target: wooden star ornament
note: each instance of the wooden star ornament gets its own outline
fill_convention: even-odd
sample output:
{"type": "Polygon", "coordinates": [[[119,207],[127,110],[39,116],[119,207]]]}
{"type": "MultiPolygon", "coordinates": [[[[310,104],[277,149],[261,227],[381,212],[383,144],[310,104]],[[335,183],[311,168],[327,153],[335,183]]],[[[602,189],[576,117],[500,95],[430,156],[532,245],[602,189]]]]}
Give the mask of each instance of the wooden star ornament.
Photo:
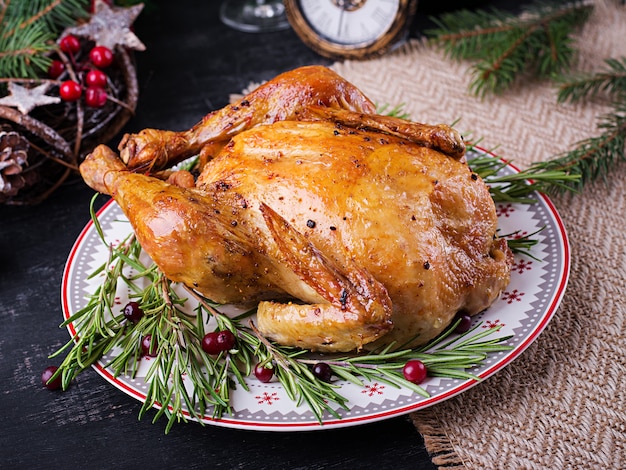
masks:
{"type": "Polygon", "coordinates": [[[119,46],[141,51],[146,50],[145,46],[131,30],[131,26],[144,7],[144,4],[138,4],[128,8],[113,8],[101,0],[97,0],[94,5],[94,13],[90,18],[89,22],[78,26],[67,28],[60,39],[70,34],[77,36],[84,37],[94,40],[97,46],[104,46],[112,50],[119,46]]]}
{"type": "Polygon", "coordinates": [[[51,84],[45,83],[32,88],[27,88],[19,85],[13,82],[9,82],[8,87],[9,95],[0,99],[0,105],[12,107],[16,107],[22,114],[27,115],[30,111],[36,107],[49,104],[55,104],[61,102],[60,98],[46,95],[45,93],[51,84]]]}

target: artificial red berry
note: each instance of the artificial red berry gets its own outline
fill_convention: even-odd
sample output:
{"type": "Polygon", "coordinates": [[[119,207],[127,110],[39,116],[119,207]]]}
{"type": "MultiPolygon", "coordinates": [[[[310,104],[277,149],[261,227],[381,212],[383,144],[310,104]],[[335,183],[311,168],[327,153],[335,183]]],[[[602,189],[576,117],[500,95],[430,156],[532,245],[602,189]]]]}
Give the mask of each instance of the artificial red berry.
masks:
{"type": "Polygon", "coordinates": [[[55,374],[59,367],[53,366],[48,366],[43,372],[41,377],[42,385],[50,390],[56,390],[60,388],[62,384],[62,379],[61,375],[57,376],[54,380],[50,381],[51,377],[55,374]]]}
{"type": "Polygon", "coordinates": [[[48,75],[51,79],[55,79],[59,77],[65,70],[66,68],[63,62],[62,62],[58,60],[53,60],[50,65],[48,69],[48,75]]]}
{"type": "Polygon", "coordinates": [[[222,352],[232,349],[235,343],[235,337],[233,333],[227,330],[217,331],[206,333],[202,340],[202,348],[207,354],[216,355],[222,352]]]}
{"type": "Polygon", "coordinates": [[[144,356],[155,357],[157,356],[157,351],[158,345],[156,339],[153,339],[152,335],[148,334],[143,337],[141,344],[142,353],[144,356]]]}
{"type": "Polygon", "coordinates": [[[85,102],[88,106],[98,108],[104,106],[107,100],[107,95],[105,91],[101,88],[97,87],[88,87],[85,93],[85,102]]]}
{"type": "Polygon", "coordinates": [[[89,56],[92,63],[97,67],[101,68],[105,68],[109,66],[113,61],[114,57],[112,51],[108,48],[104,46],[96,46],[90,51],[89,56]]]}
{"type": "Polygon", "coordinates": [[[86,85],[91,87],[104,88],[107,84],[107,77],[105,73],[98,69],[94,69],[89,71],[86,75],[85,80],[86,85]]]}
{"type": "Polygon", "coordinates": [[[330,382],[332,375],[332,369],[327,363],[323,362],[317,362],[313,367],[312,373],[319,379],[325,382],[330,382]]]}
{"type": "Polygon", "coordinates": [[[70,54],[74,54],[80,50],[80,43],[79,39],[75,36],[70,34],[62,38],[59,44],[61,50],[66,53],[70,54]]]}
{"type": "Polygon", "coordinates": [[[255,366],[254,373],[258,380],[264,383],[269,383],[272,378],[274,374],[274,369],[263,365],[260,363],[255,366]]]}
{"type": "Polygon", "coordinates": [[[67,80],[61,84],[59,91],[60,96],[63,100],[68,101],[75,101],[79,99],[82,94],[82,90],[80,84],[72,80],[67,80]]]}
{"type": "Polygon", "coordinates": [[[467,332],[470,328],[472,323],[472,317],[466,314],[462,314],[464,315],[459,315],[455,318],[454,322],[459,321],[459,322],[454,331],[456,333],[463,333],[467,332]]]}
{"type": "Polygon", "coordinates": [[[417,360],[409,360],[403,368],[403,374],[406,380],[413,383],[418,384],[424,381],[427,375],[427,370],[425,365],[421,361],[417,360]]]}
{"type": "Polygon", "coordinates": [[[143,311],[140,306],[138,302],[132,301],[125,305],[123,312],[124,316],[132,323],[137,323],[141,319],[143,315],[143,311]]]}

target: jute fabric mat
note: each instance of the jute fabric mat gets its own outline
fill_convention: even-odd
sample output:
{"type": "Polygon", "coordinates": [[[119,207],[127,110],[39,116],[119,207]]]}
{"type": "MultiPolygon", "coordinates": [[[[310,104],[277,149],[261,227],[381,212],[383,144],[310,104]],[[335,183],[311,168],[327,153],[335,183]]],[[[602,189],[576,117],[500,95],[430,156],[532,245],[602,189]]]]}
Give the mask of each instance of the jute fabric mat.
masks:
{"type": "MultiPolygon", "coordinates": [[[[581,194],[552,197],[568,231],[572,257],[570,282],[564,298],[549,326],[522,355],[497,374],[454,398],[412,414],[411,418],[424,439],[434,463],[442,468],[495,469],[626,469],[626,340],[625,336],[626,242],[625,165],[619,165],[611,172],[607,183],[599,182],[587,186],[581,194]]],[[[332,68],[358,86],[377,103],[403,104],[413,120],[431,123],[450,123],[458,119],[457,129],[483,138],[481,146],[489,148],[522,168],[570,149],[580,140],[597,134],[598,117],[609,111],[608,102],[601,99],[577,104],[557,104],[555,88],[549,83],[526,79],[501,96],[478,99],[468,93],[470,64],[445,59],[442,52],[415,40],[383,58],[369,61],[336,63],[332,68]]],[[[580,53],[577,69],[587,71],[600,69],[605,58],[626,56],[626,7],[597,5],[594,16],[576,37],[580,53]]]]}

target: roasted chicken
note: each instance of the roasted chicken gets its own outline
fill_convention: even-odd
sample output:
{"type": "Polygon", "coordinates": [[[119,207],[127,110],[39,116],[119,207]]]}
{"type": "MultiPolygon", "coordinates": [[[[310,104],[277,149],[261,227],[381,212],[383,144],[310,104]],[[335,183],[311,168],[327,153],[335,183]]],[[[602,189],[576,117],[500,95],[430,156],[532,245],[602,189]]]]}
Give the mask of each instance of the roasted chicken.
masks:
{"type": "Polygon", "coordinates": [[[169,279],[183,283],[218,303],[258,304],[257,322],[260,332],[279,343],[324,352],[358,350],[369,344],[418,345],[434,338],[461,312],[473,315],[490,306],[509,281],[512,256],[505,241],[496,237],[496,210],[485,183],[466,166],[462,137],[447,125],[432,126],[375,114],[373,103],[356,88],[325,67],[303,67],[276,77],[235,103],[210,114],[189,131],[177,132],[148,129],[125,137],[120,145],[120,156],[102,144],[81,164],[81,174],[92,188],[112,196],[127,215],[142,246],[169,279]],[[196,179],[186,171],[163,170],[193,155],[199,155],[200,172],[196,179]]]}

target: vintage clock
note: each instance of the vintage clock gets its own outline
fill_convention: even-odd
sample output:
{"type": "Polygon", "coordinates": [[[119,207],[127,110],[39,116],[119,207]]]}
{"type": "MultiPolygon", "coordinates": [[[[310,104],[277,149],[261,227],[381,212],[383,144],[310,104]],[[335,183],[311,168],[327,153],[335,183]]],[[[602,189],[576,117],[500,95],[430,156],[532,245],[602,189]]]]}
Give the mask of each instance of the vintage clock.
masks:
{"type": "Polygon", "coordinates": [[[311,48],[320,54],[333,59],[363,59],[383,54],[405,37],[417,7],[417,0],[284,0],[288,19],[295,32],[311,48]]]}

